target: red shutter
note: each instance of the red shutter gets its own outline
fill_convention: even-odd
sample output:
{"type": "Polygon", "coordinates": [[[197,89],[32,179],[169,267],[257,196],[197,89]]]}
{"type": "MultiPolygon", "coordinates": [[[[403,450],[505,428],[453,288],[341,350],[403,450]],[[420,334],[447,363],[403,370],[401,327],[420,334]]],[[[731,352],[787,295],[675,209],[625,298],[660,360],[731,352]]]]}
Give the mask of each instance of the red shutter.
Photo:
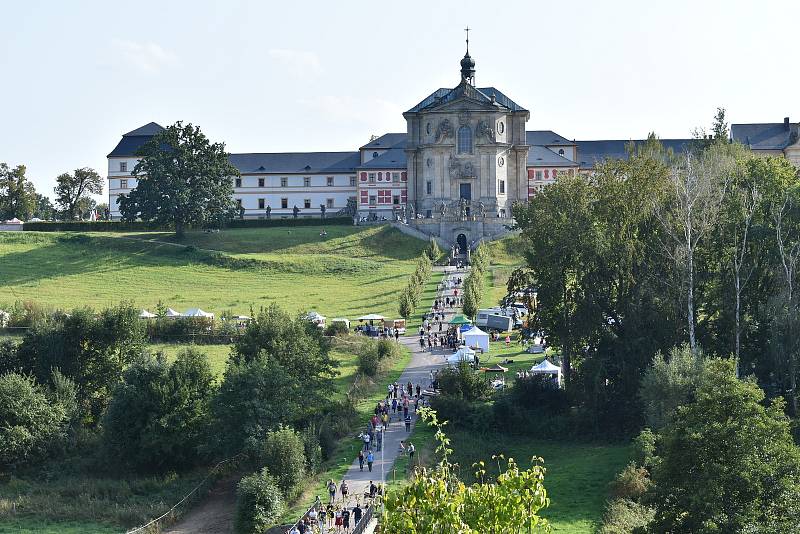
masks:
{"type": "Polygon", "coordinates": [[[369,199],[368,198],[368,191],[363,190],[361,191],[360,192],[361,204],[368,204],[369,199]]]}
{"type": "Polygon", "coordinates": [[[544,171],[544,177],[545,179],[549,178],[549,171],[550,170],[546,169],[544,171]]]}
{"type": "Polygon", "coordinates": [[[526,171],[528,172],[528,177],[529,179],[533,179],[535,176],[535,170],[530,168],[526,171]]]}
{"type": "Polygon", "coordinates": [[[407,202],[407,190],[401,190],[400,194],[401,198],[401,202],[407,202]]]}

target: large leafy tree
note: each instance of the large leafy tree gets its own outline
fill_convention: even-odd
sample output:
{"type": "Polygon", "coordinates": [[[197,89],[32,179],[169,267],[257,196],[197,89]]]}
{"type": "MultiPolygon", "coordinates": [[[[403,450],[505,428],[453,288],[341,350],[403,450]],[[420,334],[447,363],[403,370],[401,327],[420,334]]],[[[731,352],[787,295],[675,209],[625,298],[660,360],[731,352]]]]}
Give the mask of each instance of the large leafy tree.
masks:
{"type": "Polygon", "coordinates": [[[138,179],[137,186],[129,195],[120,197],[118,201],[123,219],[131,221],[139,219],[167,224],[174,224],[176,233],[179,237],[183,235],[187,225],[202,225],[220,221],[233,216],[235,209],[233,197],[233,177],[239,176],[238,170],[230,164],[224,143],[211,143],[198,127],[178,121],[153,137],[149,142],[142,146],[138,154],[140,159],[131,174],[138,179]]]}
{"type": "Polygon", "coordinates": [[[49,197],[40,194],[36,194],[36,206],[34,212],[34,216],[45,220],[51,220],[55,218],[56,213],[56,209],[49,197]]]}
{"type": "Polygon", "coordinates": [[[792,440],[789,420],[784,414],[784,402],[780,397],[765,407],[763,391],[751,380],[737,380],[734,361],[715,360],[707,364],[702,380],[695,393],[695,400],[681,407],[661,435],[660,460],[653,471],[654,488],[652,498],[656,508],[656,517],[651,526],[651,532],[764,532],[787,533],[800,531],[800,452],[792,440]]]}
{"type": "Polygon", "coordinates": [[[27,221],[34,213],[36,208],[37,195],[34,187],[25,174],[27,168],[23,165],[18,165],[12,169],[5,163],[0,162],[0,220],[16,218],[27,221]]]}
{"type": "Polygon", "coordinates": [[[90,205],[94,202],[90,195],[98,195],[103,193],[104,181],[97,171],[90,168],[81,168],[75,170],[73,174],[66,173],[59,175],[56,179],[57,184],[55,188],[56,202],[65,220],[72,220],[88,211],[90,205]]]}

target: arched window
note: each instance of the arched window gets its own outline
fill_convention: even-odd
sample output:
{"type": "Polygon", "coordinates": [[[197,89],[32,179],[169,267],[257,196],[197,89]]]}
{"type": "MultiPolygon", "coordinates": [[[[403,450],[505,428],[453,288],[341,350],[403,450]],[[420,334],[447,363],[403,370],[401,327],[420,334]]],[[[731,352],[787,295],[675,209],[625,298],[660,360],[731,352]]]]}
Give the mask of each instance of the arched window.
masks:
{"type": "Polygon", "coordinates": [[[467,126],[463,126],[458,129],[457,146],[457,152],[460,154],[472,154],[472,130],[467,126]]]}
{"type": "Polygon", "coordinates": [[[564,156],[565,154],[565,153],[564,149],[559,149],[558,153],[560,156],[564,156]]]}

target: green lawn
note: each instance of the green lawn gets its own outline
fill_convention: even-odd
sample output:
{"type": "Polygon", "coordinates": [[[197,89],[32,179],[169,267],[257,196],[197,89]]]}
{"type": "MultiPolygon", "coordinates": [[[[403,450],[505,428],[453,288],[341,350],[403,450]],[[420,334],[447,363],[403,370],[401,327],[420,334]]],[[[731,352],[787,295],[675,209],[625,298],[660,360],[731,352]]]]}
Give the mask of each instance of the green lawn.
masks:
{"type": "Polygon", "coordinates": [[[426,243],[404,235],[388,226],[365,227],[327,227],[328,237],[321,240],[318,227],[241,229],[227,230],[218,234],[189,233],[183,242],[193,248],[174,246],[151,241],[173,239],[167,234],[130,234],[0,233],[0,308],[19,300],[31,300],[41,304],[67,309],[85,305],[101,308],[129,300],[144,308],[153,309],[158,301],[180,311],[196,306],[218,314],[227,310],[246,315],[251,309],[275,302],[292,312],[314,309],[329,317],[355,317],[371,311],[393,317],[397,315],[397,298],[426,243]],[[200,249],[222,250],[224,254],[211,254],[200,249]]]}

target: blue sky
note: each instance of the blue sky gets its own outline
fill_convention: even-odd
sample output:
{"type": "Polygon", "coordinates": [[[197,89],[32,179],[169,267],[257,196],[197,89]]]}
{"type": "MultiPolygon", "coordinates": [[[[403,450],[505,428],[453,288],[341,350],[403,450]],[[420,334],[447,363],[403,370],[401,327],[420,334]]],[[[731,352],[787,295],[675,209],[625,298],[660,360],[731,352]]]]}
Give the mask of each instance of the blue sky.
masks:
{"type": "Polygon", "coordinates": [[[800,72],[796,65],[800,1],[638,1],[419,2],[323,2],[96,1],[0,1],[3,29],[0,33],[0,161],[24,165],[38,189],[51,196],[55,175],[87,165],[106,175],[106,157],[123,133],[153,120],[164,125],[180,120],[197,123],[213,141],[224,141],[231,152],[351,150],[366,142],[371,134],[406,130],[401,113],[438,88],[458,83],[458,63],[464,52],[464,25],[472,26],[470,51],[476,62],[478,86],[494,85],[532,112],[527,129],[552,129],[571,139],[625,139],[643,137],[652,129],[663,137],[686,137],[694,127],[709,125],[717,106],[727,107],[730,122],[779,122],[786,116],[800,122],[800,72]]]}

